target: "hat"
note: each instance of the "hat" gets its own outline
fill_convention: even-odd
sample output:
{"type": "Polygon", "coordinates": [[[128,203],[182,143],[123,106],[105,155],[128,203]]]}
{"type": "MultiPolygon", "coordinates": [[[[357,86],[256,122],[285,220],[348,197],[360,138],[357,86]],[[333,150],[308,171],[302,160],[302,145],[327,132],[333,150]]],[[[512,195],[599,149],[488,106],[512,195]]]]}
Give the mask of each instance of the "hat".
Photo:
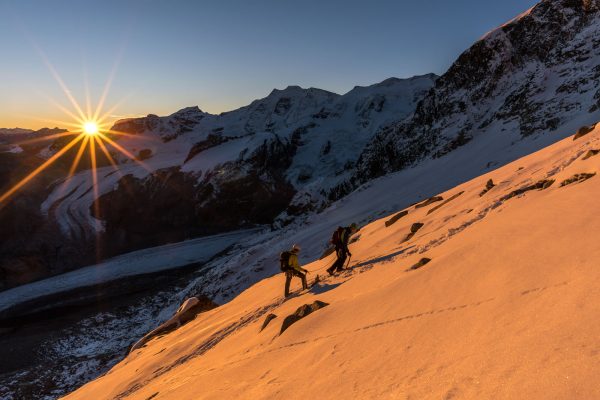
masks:
{"type": "Polygon", "coordinates": [[[301,249],[301,248],[298,244],[294,244],[292,247],[291,251],[296,253],[300,251],[301,249]]]}

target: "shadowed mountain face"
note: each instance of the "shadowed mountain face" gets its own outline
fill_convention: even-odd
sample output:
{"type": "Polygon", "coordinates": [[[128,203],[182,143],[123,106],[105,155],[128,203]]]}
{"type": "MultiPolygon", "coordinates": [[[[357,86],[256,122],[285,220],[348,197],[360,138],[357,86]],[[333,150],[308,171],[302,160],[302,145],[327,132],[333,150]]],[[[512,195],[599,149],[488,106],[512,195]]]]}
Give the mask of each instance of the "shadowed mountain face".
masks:
{"type": "Polygon", "coordinates": [[[268,96],[240,109],[219,115],[206,114],[196,107],[187,108],[167,117],[150,116],[117,122],[112,129],[134,135],[155,137],[153,148],[131,150],[140,154],[153,173],[127,175],[115,181],[110,190],[103,190],[98,201],[88,204],[89,212],[103,222],[103,254],[107,256],[154,245],[261,224],[285,225],[298,216],[324,206],[324,190],[347,175],[360,151],[381,126],[410,114],[419,100],[433,85],[436,75],[428,75],[405,80],[392,78],[370,87],[357,87],[343,96],[317,89],[305,89],[295,86],[273,91],[268,96]]]}
{"type": "MultiPolygon", "coordinates": [[[[435,86],[419,104],[413,116],[380,131],[361,156],[350,187],[381,175],[410,166],[427,156],[441,157],[473,140],[491,135],[507,137],[509,141],[518,142],[524,138],[542,134],[551,134],[579,119],[581,125],[594,122],[600,115],[600,8],[597,0],[544,0],[521,16],[488,34],[461,55],[446,73],[437,80],[435,86]]],[[[491,143],[497,139],[487,138],[491,143]]]]}

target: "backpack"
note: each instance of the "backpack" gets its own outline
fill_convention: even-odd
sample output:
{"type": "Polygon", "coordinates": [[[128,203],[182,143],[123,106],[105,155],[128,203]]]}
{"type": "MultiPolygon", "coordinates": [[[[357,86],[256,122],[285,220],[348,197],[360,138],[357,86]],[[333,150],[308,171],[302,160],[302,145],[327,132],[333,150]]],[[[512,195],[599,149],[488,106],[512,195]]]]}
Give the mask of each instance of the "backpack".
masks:
{"type": "Polygon", "coordinates": [[[285,251],[281,253],[280,254],[280,270],[284,272],[292,269],[289,264],[289,260],[291,255],[291,251],[285,251]]]}
{"type": "Polygon", "coordinates": [[[346,228],[341,227],[338,227],[334,232],[331,239],[331,244],[332,244],[336,247],[338,247],[342,245],[342,235],[345,229],[346,228]]]}

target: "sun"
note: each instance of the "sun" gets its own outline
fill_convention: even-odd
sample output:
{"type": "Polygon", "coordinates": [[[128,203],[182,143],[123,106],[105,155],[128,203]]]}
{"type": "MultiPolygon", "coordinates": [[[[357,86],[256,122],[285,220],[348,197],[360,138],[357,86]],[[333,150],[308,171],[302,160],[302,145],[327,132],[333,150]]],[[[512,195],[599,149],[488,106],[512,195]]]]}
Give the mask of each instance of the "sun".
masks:
{"type": "Polygon", "coordinates": [[[83,126],[83,131],[88,135],[94,135],[98,134],[99,131],[97,123],[96,123],[92,121],[87,121],[89,122],[85,122],[83,126]]]}

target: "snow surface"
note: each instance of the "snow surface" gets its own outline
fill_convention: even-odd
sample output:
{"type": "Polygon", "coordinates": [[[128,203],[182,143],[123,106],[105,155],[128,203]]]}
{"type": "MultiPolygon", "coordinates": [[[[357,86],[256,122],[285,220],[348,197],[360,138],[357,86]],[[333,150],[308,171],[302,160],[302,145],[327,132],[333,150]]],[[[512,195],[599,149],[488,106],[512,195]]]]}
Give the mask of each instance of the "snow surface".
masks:
{"type": "MultiPolygon", "coordinates": [[[[132,353],[106,374],[64,398],[69,399],[212,399],[235,398],[272,399],[407,398],[518,398],[589,399],[600,398],[600,389],[596,383],[600,370],[600,319],[600,273],[598,269],[600,216],[596,211],[600,188],[597,175],[584,182],[561,186],[561,182],[577,174],[600,172],[600,155],[582,160],[587,151],[600,148],[600,128],[574,142],[571,137],[439,194],[445,199],[462,194],[436,209],[440,202],[422,208],[408,207],[409,214],[389,227],[384,224],[393,213],[364,226],[350,248],[354,256],[349,270],[334,278],[322,275],[331,257],[306,264],[312,278],[321,273],[321,282],[306,292],[299,292],[284,302],[282,273],[262,280],[226,304],[198,316],[194,321],[132,353]],[[318,300],[330,303],[279,334],[282,320],[300,306],[318,300]],[[509,193],[544,179],[556,180],[551,187],[506,198],[509,193]],[[413,223],[425,223],[412,239],[404,241],[413,223]],[[407,270],[424,256],[433,260],[419,270],[407,270]],[[259,331],[268,312],[278,315],[263,331],[259,331]],[[489,178],[498,186],[479,196],[489,178]]],[[[394,188],[399,174],[380,180],[347,201],[367,207],[377,199],[375,188],[394,188]]],[[[348,206],[345,216],[363,212],[348,206]]]]}
{"type": "Polygon", "coordinates": [[[96,285],[120,279],[126,277],[157,272],[208,261],[217,254],[239,241],[260,231],[259,229],[250,229],[212,236],[199,238],[177,243],[136,251],[115,257],[99,264],[86,267],[67,273],[11,289],[0,293],[0,312],[14,306],[38,298],[69,291],[77,288],[96,285]]]}

